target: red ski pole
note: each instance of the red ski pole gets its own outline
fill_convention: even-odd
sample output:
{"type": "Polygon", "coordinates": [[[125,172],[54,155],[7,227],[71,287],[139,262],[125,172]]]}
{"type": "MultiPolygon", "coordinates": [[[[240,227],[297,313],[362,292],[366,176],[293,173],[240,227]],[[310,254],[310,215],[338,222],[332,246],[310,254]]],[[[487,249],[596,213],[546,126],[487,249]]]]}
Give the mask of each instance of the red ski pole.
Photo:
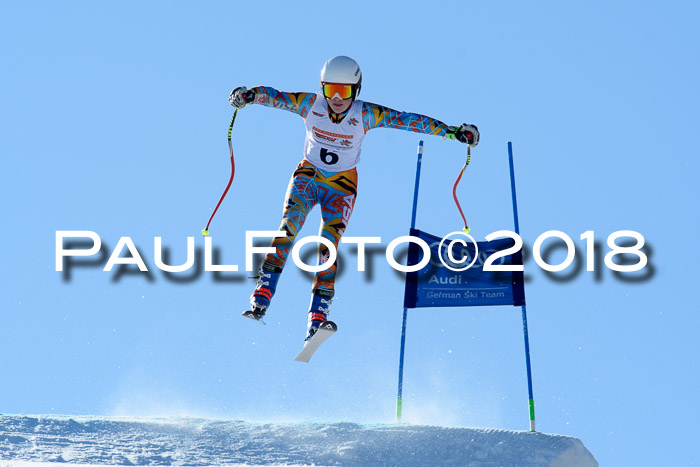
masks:
{"type": "Polygon", "coordinates": [[[202,230],[202,234],[206,237],[209,233],[209,226],[213,218],[231,186],[234,178],[235,171],[235,167],[234,156],[231,138],[232,131],[235,120],[237,115],[238,109],[236,109],[233,114],[229,128],[228,133],[228,143],[230,152],[231,168],[231,173],[229,181],[219,201],[210,217],[205,229],[202,230]]]}
{"type": "Polygon", "coordinates": [[[468,227],[466,219],[462,210],[458,199],[456,194],[456,190],[459,183],[466,169],[470,162],[471,154],[471,145],[468,144],[467,147],[468,147],[467,158],[465,163],[461,170],[459,175],[457,178],[453,187],[453,197],[460,214],[464,222],[464,227],[463,231],[466,233],[469,233],[471,227],[468,227]]]}

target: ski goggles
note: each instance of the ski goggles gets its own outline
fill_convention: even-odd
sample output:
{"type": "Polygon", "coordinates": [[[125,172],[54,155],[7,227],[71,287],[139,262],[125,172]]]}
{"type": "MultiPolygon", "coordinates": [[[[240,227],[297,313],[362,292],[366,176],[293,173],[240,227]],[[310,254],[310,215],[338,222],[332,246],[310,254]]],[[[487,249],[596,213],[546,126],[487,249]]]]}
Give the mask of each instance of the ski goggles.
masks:
{"type": "Polygon", "coordinates": [[[343,100],[351,98],[353,96],[354,90],[353,91],[354,86],[349,84],[327,83],[322,83],[322,87],[324,96],[329,99],[333,98],[337,95],[343,100]]]}

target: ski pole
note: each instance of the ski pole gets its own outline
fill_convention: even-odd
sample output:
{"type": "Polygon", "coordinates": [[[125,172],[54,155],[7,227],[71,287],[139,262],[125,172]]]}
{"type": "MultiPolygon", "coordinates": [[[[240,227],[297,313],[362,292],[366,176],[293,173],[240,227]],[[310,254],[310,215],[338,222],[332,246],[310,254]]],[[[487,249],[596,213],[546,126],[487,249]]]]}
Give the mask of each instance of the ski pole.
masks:
{"type": "Polygon", "coordinates": [[[229,181],[219,201],[210,217],[205,229],[202,230],[202,234],[206,237],[209,233],[209,226],[212,220],[218,209],[225,197],[231,185],[234,178],[235,171],[235,167],[234,156],[231,138],[232,131],[235,120],[237,115],[238,109],[236,109],[233,114],[230,125],[228,131],[228,144],[230,152],[231,169],[231,173],[229,181]]]}
{"type": "Polygon", "coordinates": [[[466,169],[470,162],[471,154],[471,145],[467,144],[468,151],[467,152],[467,158],[457,178],[453,187],[453,197],[460,214],[464,222],[464,227],[463,231],[466,233],[470,233],[470,227],[468,227],[466,219],[462,210],[458,199],[456,194],[456,190],[459,183],[466,169]]]}

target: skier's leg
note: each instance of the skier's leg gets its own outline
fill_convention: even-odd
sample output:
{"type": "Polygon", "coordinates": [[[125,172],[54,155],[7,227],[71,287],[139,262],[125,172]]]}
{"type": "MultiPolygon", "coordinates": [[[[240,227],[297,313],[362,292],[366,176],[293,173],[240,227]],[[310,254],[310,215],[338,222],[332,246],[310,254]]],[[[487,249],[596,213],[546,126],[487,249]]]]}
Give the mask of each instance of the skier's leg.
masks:
{"type": "Polygon", "coordinates": [[[330,307],[335,290],[323,288],[313,288],[310,309],[308,314],[307,331],[307,341],[313,336],[323,322],[327,321],[327,317],[330,312],[330,307]]]}
{"type": "MultiPolygon", "coordinates": [[[[355,169],[336,173],[328,173],[320,171],[317,181],[319,189],[319,200],[322,210],[322,223],[319,235],[330,241],[337,251],[340,240],[346,228],[352,213],[357,193],[357,173],[355,169]]],[[[315,274],[308,323],[309,332],[307,338],[311,337],[320,324],[326,320],[334,294],[334,286],[337,270],[337,265],[335,261],[326,269],[315,274]]],[[[330,253],[328,249],[324,244],[319,244],[318,257],[319,264],[323,264],[329,259],[330,253]]]]}
{"type": "Polygon", "coordinates": [[[270,245],[275,248],[275,252],[267,254],[265,260],[283,269],[295,238],[303,226],[307,215],[316,203],[316,188],[314,180],[317,169],[307,162],[301,162],[295,171],[291,179],[288,187],[284,205],[282,222],[278,230],[284,232],[286,236],[275,238],[270,245]]]}
{"type": "Polygon", "coordinates": [[[271,242],[276,252],[267,254],[261,268],[256,288],[251,297],[251,303],[253,310],[258,309],[263,313],[269,306],[293,242],[304,223],[307,215],[315,203],[315,193],[313,181],[316,169],[302,162],[295,171],[288,186],[283,212],[282,222],[278,230],[285,232],[285,236],[276,238],[271,242]]]}
{"type": "MultiPolygon", "coordinates": [[[[321,173],[324,177],[318,182],[319,188],[319,201],[322,212],[322,224],[318,235],[331,242],[337,251],[339,242],[346,229],[352,214],[357,193],[357,173],[356,169],[334,173],[321,173]]],[[[326,269],[315,274],[314,281],[314,289],[321,288],[333,290],[338,265],[334,262],[326,269]]],[[[326,262],[330,254],[327,247],[323,244],[319,244],[318,257],[319,264],[326,262]]]]}

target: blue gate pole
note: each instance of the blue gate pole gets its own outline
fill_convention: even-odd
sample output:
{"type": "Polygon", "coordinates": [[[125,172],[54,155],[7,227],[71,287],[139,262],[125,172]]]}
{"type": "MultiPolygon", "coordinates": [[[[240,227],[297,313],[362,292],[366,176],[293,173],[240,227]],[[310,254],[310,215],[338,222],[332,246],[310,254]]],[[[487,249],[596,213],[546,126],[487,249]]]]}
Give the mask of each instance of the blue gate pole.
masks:
{"type": "MultiPolygon", "coordinates": [[[[530,431],[535,433],[535,412],[533,390],[532,384],[531,367],[529,342],[527,320],[526,304],[522,304],[522,317],[524,340],[525,348],[526,366],[528,389],[529,403],[530,431]]],[[[513,160],[512,143],[508,141],[508,148],[510,171],[511,186],[515,233],[520,235],[516,193],[515,185],[514,164],[513,160]]]]}
{"type": "MultiPolygon", "coordinates": [[[[405,344],[406,335],[407,315],[408,310],[405,306],[403,309],[402,329],[401,338],[400,355],[399,368],[398,387],[397,404],[397,421],[400,421],[402,416],[402,397],[403,375],[405,344]]],[[[420,139],[417,154],[417,165],[413,201],[411,224],[411,229],[415,228],[420,177],[423,148],[424,141],[420,139]]]]}

